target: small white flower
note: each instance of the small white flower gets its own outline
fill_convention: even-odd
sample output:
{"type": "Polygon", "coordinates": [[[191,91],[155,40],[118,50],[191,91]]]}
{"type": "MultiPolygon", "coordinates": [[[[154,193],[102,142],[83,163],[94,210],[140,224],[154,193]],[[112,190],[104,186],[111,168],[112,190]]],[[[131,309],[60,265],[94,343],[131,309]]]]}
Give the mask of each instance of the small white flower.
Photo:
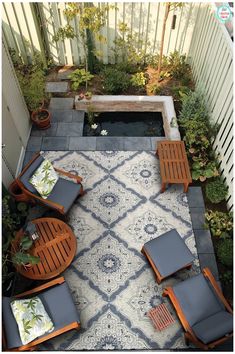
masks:
{"type": "Polygon", "coordinates": [[[104,136],[109,134],[108,133],[106,130],[105,130],[103,130],[99,133],[104,136]]]}
{"type": "Polygon", "coordinates": [[[97,130],[98,125],[97,124],[93,124],[92,123],[91,128],[95,130],[96,128],[97,130]]]}

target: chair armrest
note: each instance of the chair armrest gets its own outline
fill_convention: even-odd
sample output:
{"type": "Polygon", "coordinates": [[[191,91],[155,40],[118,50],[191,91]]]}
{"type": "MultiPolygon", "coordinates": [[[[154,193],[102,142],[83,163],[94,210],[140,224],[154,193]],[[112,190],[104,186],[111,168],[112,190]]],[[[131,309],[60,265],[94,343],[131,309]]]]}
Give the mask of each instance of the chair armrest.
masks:
{"type": "Polygon", "coordinates": [[[77,175],[71,174],[73,173],[67,172],[65,171],[54,167],[55,171],[70,178],[74,179],[78,182],[76,183],[81,183],[82,179],[83,178],[77,175]]]}
{"type": "Polygon", "coordinates": [[[228,312],[233,313],[233,311],[227,300],[225,298],[216,281],[209,268],[205,267],[202,271],[205,277],[209,280],[217,295],[221,301],[224,305],[228,312]]]}
{"type": "Polygon", "coordinates": [[[22,293],[15,296],[15,298],[19,298],[30,295],[41,292],[42,291],[49,288],[59,284],[61,284],[66,281],[65,280],[64,277],[60,277],[37,287],[33,289],[22,293]]]}

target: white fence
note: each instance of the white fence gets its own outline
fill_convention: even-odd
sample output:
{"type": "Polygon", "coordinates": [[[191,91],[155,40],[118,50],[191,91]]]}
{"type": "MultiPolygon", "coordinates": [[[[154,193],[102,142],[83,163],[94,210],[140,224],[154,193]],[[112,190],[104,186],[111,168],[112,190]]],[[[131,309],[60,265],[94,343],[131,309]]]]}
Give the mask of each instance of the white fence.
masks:
{"type": "MultiPolygon", "coordinates": [[[[10,48],[14,48],[18,54],[20,53],[25,62],[29,61],[35,51],[45,52],[52,57],[55,64],[60,65],[80,64],[83,59],[83,51],[77,38],[62,40],[57,43],[53,42],[53,37],[59,27],[66,25],[67,21],[62,11],[66,8],[66,3],[46,2],[31,3],[23,2],[5,2],[2,6],[2,12],[3,34],[10,48]]],[[[138,37],[143,39],[143,44],[141,49],[154,53],[158,53],[161,37],[163,17],[164,19],[165,6],[164,2],[135,2],[103,3],[92,3],[97,6],[115,5],[115,8],[109,10],[106,25],[101,32],[106,38],[106,43],[96,43],[96,47],[103,53],[102,59],[104,63],[114,62],[114,54],[112,50],[114,46],[114,40],[120,36],[119,27],[119,23],[125,22],[132,33],[137,33],[138,37]],[[150,46],[145,45],[149,40],[150,46]]],[[[185,3],[183,7],[171,11],[168,18],[165,38],[164,53],[167,54],[176,50],[187,54],[192,36],[198,4],[196,3],[185,3]],[[172,30],[172,21],[175,14],[176,20],[175,28],[172,30]]],[[[76,28],[76,22],[71,23],[76,28]]]]}
{"type": "Polygon", "coordinates": [[[193,71],[193,75],[195,79],[197,88],[203,90],[212,121],[218,124],[220,128],[214,143],[214,150],[220,157],[220,168],[225,181],[229,188],[229,193],[227,201],[229,207],[233,207],[233,43],[226,29],[223,24],[219,22],[215,15],[215,8],[210,5],[203,6],[201,3],[198,12],[194,31],[189,52],[190,63],[193,71]]]}

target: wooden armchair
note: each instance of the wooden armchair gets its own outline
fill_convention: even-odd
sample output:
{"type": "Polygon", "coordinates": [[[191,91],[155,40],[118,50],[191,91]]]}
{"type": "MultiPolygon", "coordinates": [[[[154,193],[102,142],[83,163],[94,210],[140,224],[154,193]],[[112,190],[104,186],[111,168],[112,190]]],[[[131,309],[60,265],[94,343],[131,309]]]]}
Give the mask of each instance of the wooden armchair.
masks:
{"type": "Polygon", "coordinates": [[[35,296],[35,295],[39,296],[54,325],[54,330],[51,332],[35,339],[27,345],[22,345],[22,344],[18,329],[17,324],[11,310],[10,303],[14,298],[3,297],[3,304],[2,308],[3,314],[3,326],[4,330],[3,337],[3,349],[6,351],[30,351],[35,350],[37,345],[39,344],[73,329],[80,330],[80,320],[79,315],[75,306],[69,289],[63,277],[60,277],[47,283],[15,296],[14,299],[19,298],[30,298],[31,295],[35,296]]]}
{"type": "Polygon", "coordinates": [[[201,274],[197,275],[171,287],[166,288],[164,291],[163,296],[169,296],[183,327],[185,331],[185,338],[186,342],[190,341],[200,348],[206,350],[213,348],[217,345],[222,343],[233,336],[233,312],[231,307],[223,295],[212,274],[208,268],[204,268],[201,274]]]}
{"type": "Polygon", "coordinates": [[[16,178],[15,182],[21,190],[23,194],[27,196],[29,200],[33,202],[37,202],[41,204],[57,211],[64,215],[66,214],[74,202],[77,197],[84,194],[83,187],[81,183],[82,179],[81,177],[54,167],[55,171],[64,176],[74,179],[76,183],[63,178],[59,178],[51,193],[47,199],[43,199],[29,181],[30,178],[43,161],[45,159],[39,154],[41,153],[36,153],[32,159],[25,167],[18,177],[16,178]]]}

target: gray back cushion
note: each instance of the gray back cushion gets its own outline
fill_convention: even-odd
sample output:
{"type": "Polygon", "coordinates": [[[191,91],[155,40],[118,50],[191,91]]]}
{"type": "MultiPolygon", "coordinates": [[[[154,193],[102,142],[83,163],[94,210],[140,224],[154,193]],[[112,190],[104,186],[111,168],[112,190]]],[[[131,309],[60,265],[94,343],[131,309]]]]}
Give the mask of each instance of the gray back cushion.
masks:
{"type": "Polygon", "coordinates": [[[31,183],[30,184],[29,180],[32,176],[38,167],[40,166],[44,159],[43,156],[39,155],[36,159],[29,167],[25,172],[20,178],[20,180],[23,184],[27,190],[34,194],[38,194],[38,193],[31,183]]]}
{"type": "Polygon", "coordinates": [[[64,206],[64,210],[65,214],[69,210],[73,203],[80,193],[81,187],[81,185],[65,179],[61,178],[59,178],[51,193],[47,199],[51,201],[59,204],[63,206],[64,206]]]}
{"type": "Polygon", "coordinates": [[[220,300],[219,300],[214,291],[205,278],[203,274],[199,274],[180,283],[174,286],[173,290],[178,300],[186,318],[190,325],[191,326],[210,316],[211,316],[220,311],[224,310],[224,306],[220,300]]]}
{"type": "Polygon", "coordinates": [[[165,277],[174,273],[185,266],[193,262],[194,257],[190,251],[177,231],[173,229],[150,241],[144,244],[144,249],[150,257],[151,259],[162,276],[165,277]]]}
{"type": "MultiPolygon", "coordinates": [[[[58,285],[43,292],[38,295],[42,301],[44,306],[54,325],[54,331],[60,329],[69,324],[73,322],[80,322],[80,318],[76,308],[74,304],[72,296],[68,287],[65,282],[62,284],[58,285]]],[[[8,349],[18,347],[22,345],[22,343],[19,334],[18,327],[10,307],[10,303],[13,298],[3,297],[3,305],[2,309],[3,313],[3,319],[6,336],[7,344],[8,349]]],[[[44,336],[38,337],[40,338],[44,336]]]]}
{"type": "Polygon", "coordinates": [[[226,311],[221,311],[199,322],[192,327],[193,330],[196,335],[203,343],[207,344],[223,337],[228,334],[229,334],[233,332],[233,318],[232,314],[231,314],[226,311]]]}

